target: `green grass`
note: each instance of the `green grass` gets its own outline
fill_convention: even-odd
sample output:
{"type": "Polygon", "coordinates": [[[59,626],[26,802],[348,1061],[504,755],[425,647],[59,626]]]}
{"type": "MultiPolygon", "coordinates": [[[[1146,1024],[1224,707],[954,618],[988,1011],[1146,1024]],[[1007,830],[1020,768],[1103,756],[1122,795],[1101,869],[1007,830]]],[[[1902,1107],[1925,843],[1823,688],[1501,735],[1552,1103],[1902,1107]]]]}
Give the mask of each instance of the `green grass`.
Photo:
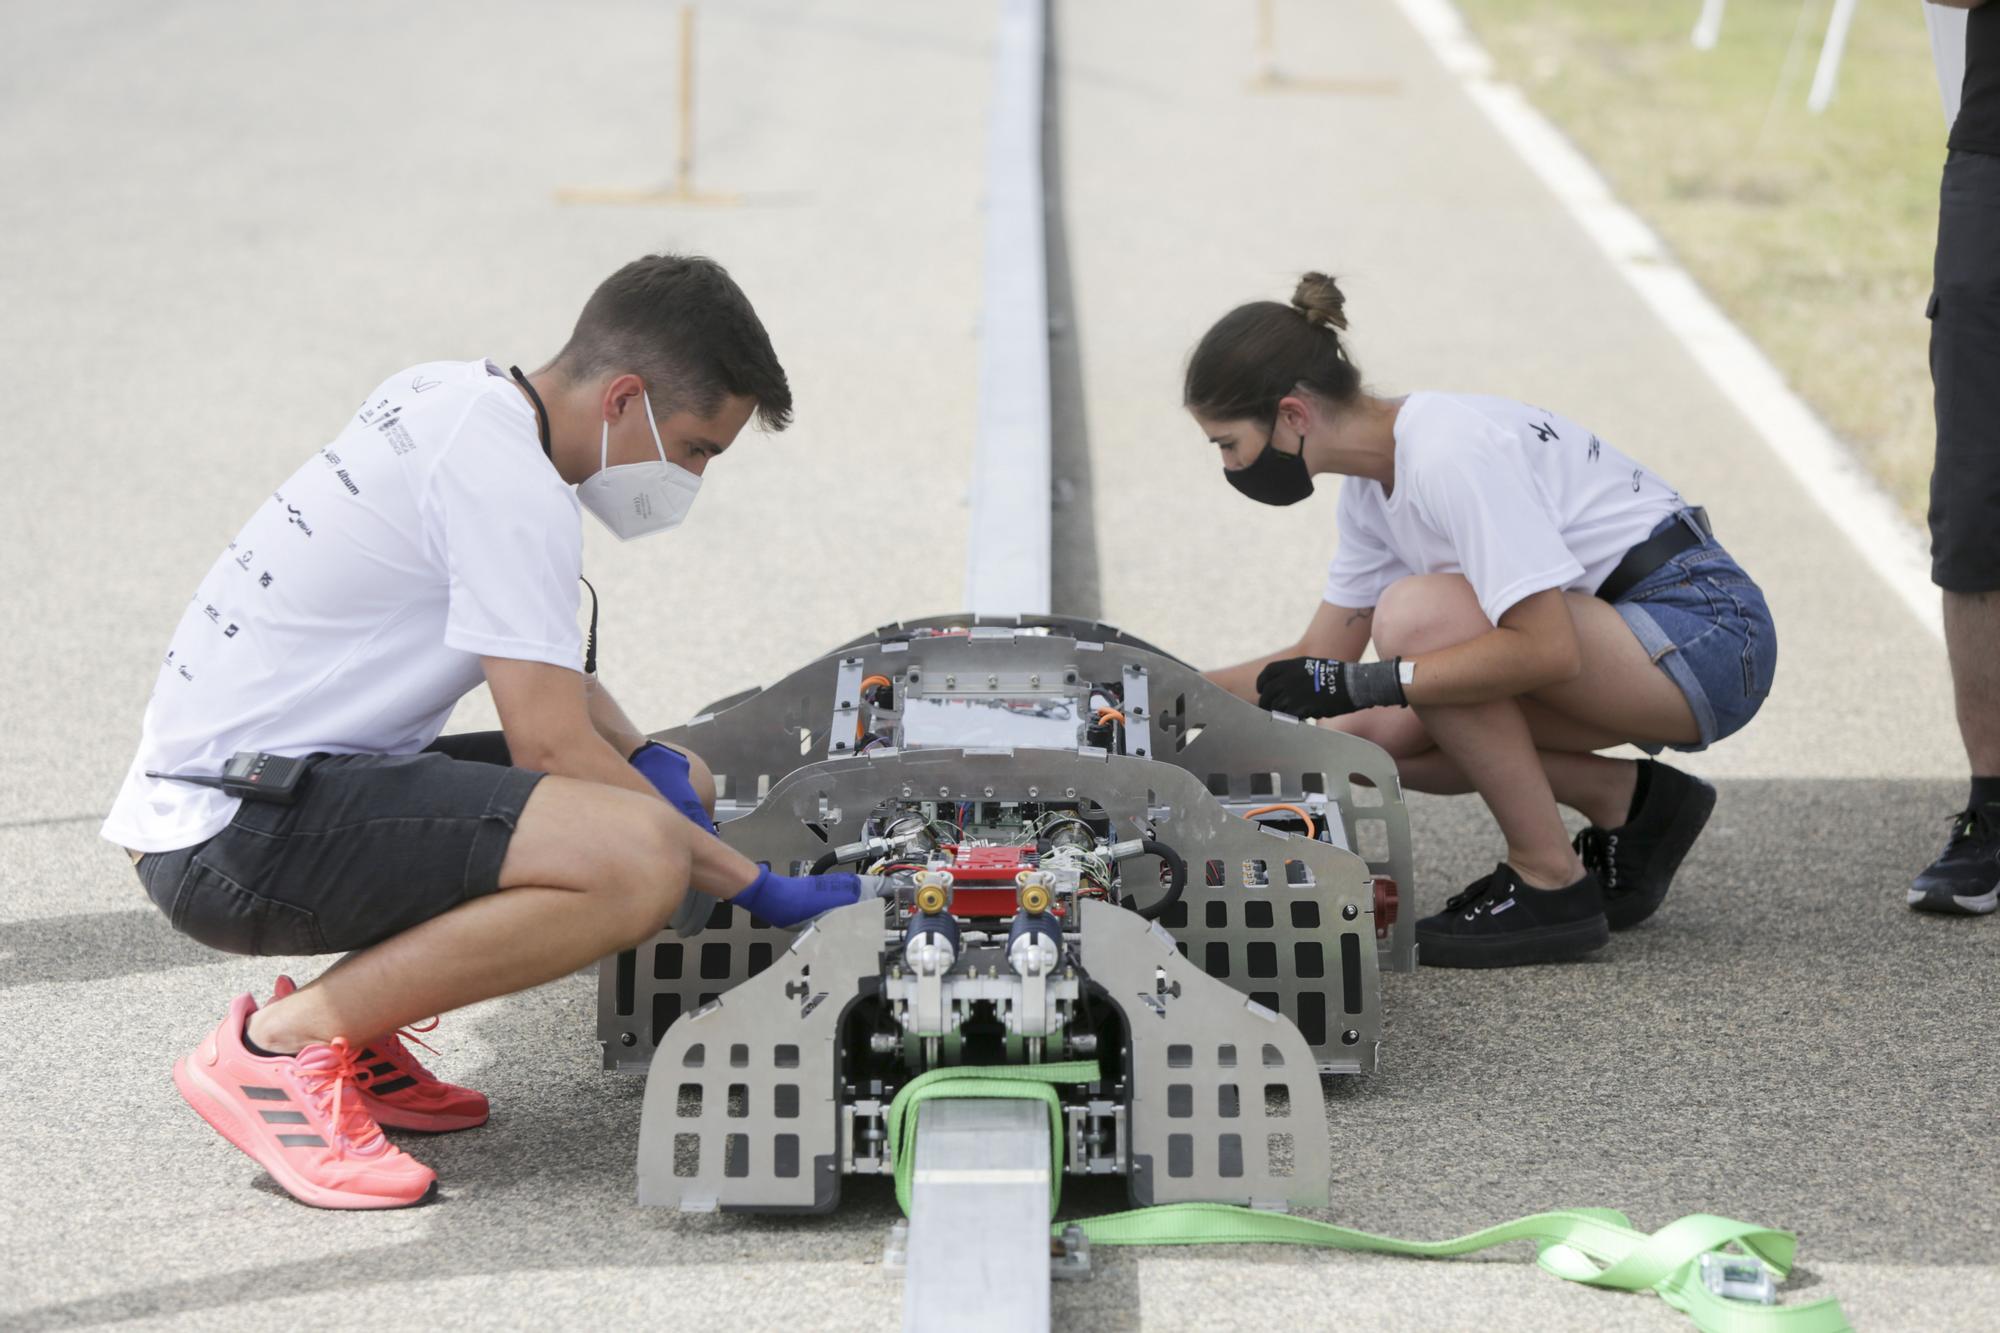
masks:
{"type": "Polygon", "coordinates": [[[1718,47],[1696,52],[1688,39],[1700,6],[1697,0],[1457,0],[1504,78],[1519,85],[1600,168],[1622,200],[1648,219],[1694,277],[1767,352],[1802,396],[1863,459],[1912,518],[1923,512],[1933,445],[1925,318],[1945,131],[1920,0],[1861,0],[1835,99],[1818,117],[1804,108],[1832,0],[1730,0],[1718,47]]]}

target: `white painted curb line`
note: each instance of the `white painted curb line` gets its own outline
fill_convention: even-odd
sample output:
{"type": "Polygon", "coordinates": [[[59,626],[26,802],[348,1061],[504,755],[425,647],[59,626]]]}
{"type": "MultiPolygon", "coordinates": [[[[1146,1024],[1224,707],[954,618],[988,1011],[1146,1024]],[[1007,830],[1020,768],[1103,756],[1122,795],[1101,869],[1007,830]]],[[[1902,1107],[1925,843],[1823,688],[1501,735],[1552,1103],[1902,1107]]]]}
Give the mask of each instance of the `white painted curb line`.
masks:
{"type": "Polygon", "coordinates": [[[1044,0],[1000,0],[987,161],[987,208],[976,438],[967,547],[966,606],[977,614],[1047,614],[1051,597],[1051,425],[1042,153],[1044,37],[1044,0]]]}
{"type": "Polygon", "coordinates": [[[1941,599],[1930,580],[1927,543],[1848,451],[1785,382],[1777,368],[1673,260],[1652,229],[1614,197],[1607,183],[1573,145],[1512,86],[1494,79],[1490,58],[1471,36],[1451,0],[1395,0],[1404,15],[1504,137],[1691,354],[1920,623],[1941,639],[1941,599]]]}

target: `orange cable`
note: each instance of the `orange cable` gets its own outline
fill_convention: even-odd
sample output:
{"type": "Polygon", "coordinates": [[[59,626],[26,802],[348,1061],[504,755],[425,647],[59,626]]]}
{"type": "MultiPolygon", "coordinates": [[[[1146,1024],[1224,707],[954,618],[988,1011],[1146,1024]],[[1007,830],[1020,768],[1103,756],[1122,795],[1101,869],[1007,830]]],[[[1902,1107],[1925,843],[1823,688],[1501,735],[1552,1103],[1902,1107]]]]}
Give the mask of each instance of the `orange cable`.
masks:
{"type": "Polygon", "coordinates": [[[1305,808],[1295,804],[1279,803],[1261,807],[1245,812],[1242,817],[1249,819],[1259,815],[1279,811],[1289,811],[1299,816],[1306,826],[1306,835],[1309,839],[1315,836],[1317,826],[1314,820],[1305,808]]]}

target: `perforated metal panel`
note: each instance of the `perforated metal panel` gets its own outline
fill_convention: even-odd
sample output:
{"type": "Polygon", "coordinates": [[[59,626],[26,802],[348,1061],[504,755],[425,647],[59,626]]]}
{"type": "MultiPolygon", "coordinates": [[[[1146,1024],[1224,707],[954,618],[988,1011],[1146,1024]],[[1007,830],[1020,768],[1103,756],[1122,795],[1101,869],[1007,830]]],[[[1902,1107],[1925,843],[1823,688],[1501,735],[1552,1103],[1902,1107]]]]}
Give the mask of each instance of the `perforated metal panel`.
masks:
{"type": "Polygon", "coordinates": [[[755,979],[671,1025],[651,1066],[642,1111],[638,1163],[639,1203],[687,1210],[828,1211],[838,1202],[840,1179],[838,1160],[839,1106],[837,1037],[846,1007],[878,980],[885,911],[879,903],[863,903],[829,914],[797,938],[755,979]]]}
{"type": "Polygon", "coordinates": [[[1217,1200],[1253,1206],[1324,1207],[1329,1195],[1329,1148],[1315,1057],[1300,1033],[1268,1008],[1225,990],[1180,955],[1171,936],[1121,909],[1086,901],[1081,910],[1083,970],[1124,1010],[1128,1030],[1127,1077],[1131,1100],[1130,1191],[1135,1204],[1217,1200]]]}
{"type": "MultiPolygon", "coordinates": [[[[721,794],[735,810],[755,805],[788,772],[828,758],[840,669],[903,679],[913,668],[928,680],[1003,672],[1058,682],[1073,672],[1082,681],[1118,682],[1142,672],[1149,701],[1149,756],[1186,771],[1217,796],[1285,803],[1321,793],[1340,810],[1347,844],[1367,862],[1371,873],[1394,879],[1406,904],[1415,900],[1409,824],[1394,761],[1380,747],[1350,735],[1273,715],[1214,686],[1191,667],[1108,628],[1051,616],[1035,620],[1077,634],[1017,632],[1007,625],[985,622],[965,636],[858,641],[721,710],[655,736],[700,754],[717,776],[721,794]]],[[[1415,964],[1414,911],[1403,911],[1378,946],[1381,967],[1405,971],[1415,964]]],[[[888,630],[967,623],[969,617],[942,617],[888,630]]]]}
{"type": "MultiPolygon", "coordinates": [[[[905,799],[984,800],[1090,799],[1101,806],[1122,838],[1150,828],[1187,858],[1191,870],[1175,934],[1197,968],[1219,959],[1228,966],[1223,982],[1316,1033],[1314,1061],[1329,1071],[1362,1072],[1374,1069],[1381,1022],[1371,876],[1360,857],[1325,843],[1276,832],[1228,814],[1188,772],[1152,761],[1039,750],[981,752],[928,750],[854,756],[802,768],[776,786],[756,811],[721,826],[723,839],[751,858],[786,868],[814,860],[830,840],[838,840],[886,802],[905,799]],[[1211,885],[1205,869],[1211,860],[1233,870],[1211,885]],[[1262,864],[1266,883],[1245,883],[1244,870],[1262,864]]],[[[756,926],[742,912],[716,912],[709,929],[691,939],[664,933],[629,955],[605,962],[600,975],[599,1033],[608,1067],[641,1067],[672,1019],[737,984],[779,955],[786,933],[756,926]]]]}

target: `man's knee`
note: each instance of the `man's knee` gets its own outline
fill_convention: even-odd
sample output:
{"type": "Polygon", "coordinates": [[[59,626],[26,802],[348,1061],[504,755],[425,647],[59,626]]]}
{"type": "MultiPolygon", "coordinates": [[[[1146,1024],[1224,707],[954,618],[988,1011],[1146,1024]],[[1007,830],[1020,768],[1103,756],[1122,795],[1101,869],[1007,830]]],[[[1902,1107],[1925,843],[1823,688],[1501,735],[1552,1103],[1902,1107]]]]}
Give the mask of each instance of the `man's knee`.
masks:
{"type": "Polygon", "coordinates": [[[670,912],[687,887],[695,829],[659,801],[615,788],[565,778],[549,777],[536,784],[510,841],[500,872],[501,888],[532,887],[564,889],[594,898],[603,910],[620,911],[625,904],[638,913],[670,912]]]}
{"type": "Polygon", "coordinates": [[[613,851],[614,868],[601,885],[590,890],[602,909],[624,924],[621,933],[627,946],[645,941],[664,927],[689,891],[692,857],[687,822],[674,819],[664,808],[649,809],[644,819],[613,851]]]}
{"type": "Polygon", "coordinates": [[[1410,575],[1391,584],[1380,597],[1372,621],[1372,636],[1378,652],[1384,658],[1434,651],[1466,641],[1492,628],[1467,580],[1459,574],[1410,575]]]}

